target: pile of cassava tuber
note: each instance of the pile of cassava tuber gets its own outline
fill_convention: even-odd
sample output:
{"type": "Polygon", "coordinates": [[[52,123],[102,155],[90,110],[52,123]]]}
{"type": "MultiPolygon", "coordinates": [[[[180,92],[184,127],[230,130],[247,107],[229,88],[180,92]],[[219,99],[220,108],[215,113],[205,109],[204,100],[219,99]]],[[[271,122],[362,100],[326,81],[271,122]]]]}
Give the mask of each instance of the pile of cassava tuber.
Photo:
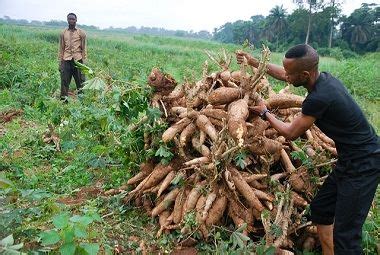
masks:
{"type": "MultiPolygon", "coordinates": [[[[157,234],[167,233],[175,229],[180,231],[185,236],[190,236],[196,233],[206,240],[215,225],[234,231],[243,225],[243,234],[254,239],[264,238],[267,246],[276,246],[278,253],[291,254],[295,249],[312,250],[317,245],[316,230],[308,219],[308,205],[316,190],[327,175],[326,167],[334,163],[336,154],[334,142],[314,126],[309,130],[296,142],[288,141],[250,109],[262,100],[270,111],[283,121],[290,122],[300,113],[303,97],[290,93],[288,87],[278,93],[274,92],[265,76],[269,60],[269,51],[264,45],[258,69],[248,66],[246,61],[242,63],[239,70],[233,71],[229,70],[232,57],[228,57],[225,51],[219,55],[206,52],[209,58],[221,68],[220,72],[208,74],[207,60],[203,68],[202,80],[195,82],[186,82],[180,85],[169,75],[154,67],[147,81],[154,91],[150,104],[164,112],[161,121],[166,121],[169,127],[162,135],[162,142],[172,144],[174,157],[169,164],[156,163],[152,160],[141,164],[140,172],[126,182],[131,190],[124,199],[125,202],[131,202],[144,207],[148,214],[159,219],[160,229],[157,234]],[[192,216],[196,224],[189,224],[192,216]]],[[[108,195],[123,191],[123,187],[108,191],[108,195]]],[[[147,145],[149,148],[149,137],[145,137],[147,145]]]]}

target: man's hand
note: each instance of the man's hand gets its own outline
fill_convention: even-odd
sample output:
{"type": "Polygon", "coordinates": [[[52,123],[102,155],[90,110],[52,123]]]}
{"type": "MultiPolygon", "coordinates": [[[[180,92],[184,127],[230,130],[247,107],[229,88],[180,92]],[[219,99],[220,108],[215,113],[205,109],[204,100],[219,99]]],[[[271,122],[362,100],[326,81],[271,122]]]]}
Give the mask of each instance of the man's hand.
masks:
{"type": "Polygon", "coordinates": [[[244,58],[246,58],[248,62],[248,53],[244,52],[240,50],[238,50],[237,52],[236,50],[236,55],[237,63],[240,64],[244,62],[244,58]]]}
{"type": "Polygon", "coordinates": [[[259,115],[266,110],[267,110],[267,108],[263,100],[261,98],[260,100],[256,106],[251,107],[249,108],[255,112],[255,113],[259,115]]]}
{"type": "Polygon", "coordinates": [[[253,57],[249,54],[243,51],[239,50],[236,53],[236,57],[238,65],[239,64],[243,63],[245,57],[247,60],[247,64],[256,67],[258,67],[259,61],[255,58],[253,57]]]}

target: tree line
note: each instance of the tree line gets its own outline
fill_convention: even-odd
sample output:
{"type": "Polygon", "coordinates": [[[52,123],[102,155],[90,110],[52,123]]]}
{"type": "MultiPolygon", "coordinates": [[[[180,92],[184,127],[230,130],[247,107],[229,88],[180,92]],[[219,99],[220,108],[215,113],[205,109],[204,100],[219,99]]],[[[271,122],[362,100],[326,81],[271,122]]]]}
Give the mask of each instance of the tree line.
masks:
{"type": "MultiPolygon", "coordinates": [[[[151,27],[145,27],[143,26],[139,28],[134,26],[130,26],[125,28],[117,28],[111,26],[105,29],[102,29],[102,31],[108,31],[116,33],[139,34],[145,34],[157,36],[172,36],[192,38],[203,39],[207,40],[212,39],[212,34],[206,30],[202,30],[197,32],[193,31],[177,30],[171,30],[163,28],[151,27]]],[[[4,16],[3,18],[0,18],[0,23],[15,24],[20,25],[41,26],[45,26],[62,28],[67,26],[67,21],[58,20],[44,21],[39,21],[35,20],[29,21],[25,19],[13,19],[8,16],[4,16]]],[[[79,24],[80,27],[86,30],[100,30],[98,26],[79,24]]]]}
{"type": "Polygon", "coordinates": [[[380,7],[376,4],[362,4],[361,7],[355,10],[348,16],[341,15],[341,2],[338,0],[333,0],[326,2],[315,0],[295,0],[299,7],[289,14],[282,6],[276,6],[271,9],[269,15],[265,17],[261,15],[252,16],[248,21],[239,20],[234,22],[229,22],[214,30],[213,34],[213,38],[218,41],[226,43],[230,43],[241,44],[247,41],[256,47],[261,47],[262,43],[269,45],[270,49],[276,51],[283,51],[291,45],[302,43],[307,43],[316,48],[330,52],[331,48],[335,47],[348,52],[352,51],[358,53],[380,51],[380,7]]]}
{"type": "MultiPolygon", "coordinates": [[[[241,20],[226,23],[218,28],[214,29],[213,33],[203,30],[198,32],[181,30],[171,30],[153,27],[139,27],[132,26],[125,28],[117,28],[111,27],[102,30],[108,31],[132,34],[146,34],[160,36],[173,36],[204,39],[210,39],[226,43],[241,44],[248,42],[259,49],[264,42],[273,51],[285,51],[289,46],[301,43],[307,43],[318,49],[320,55],[330,55],[336,57],[348,57],[367,52],[380,51],[380,6],[376,4],[363,4],[348,16],[342,15],[341,11],[342,0],[292,0],[299,6],[289,15],[282,5],[273,7],[268,16],[258,15],[253,16],[247,21],[241,20]]],[[[39,26],[66,27],[68,22],[59,20],[43,21],[28,21],[24,19],[14,19],[7,16],[0,18],[0,23],[4,23],[39,26]]],[[[95,26],[81,25],[85,29],[100,29],[95,26]]]]}

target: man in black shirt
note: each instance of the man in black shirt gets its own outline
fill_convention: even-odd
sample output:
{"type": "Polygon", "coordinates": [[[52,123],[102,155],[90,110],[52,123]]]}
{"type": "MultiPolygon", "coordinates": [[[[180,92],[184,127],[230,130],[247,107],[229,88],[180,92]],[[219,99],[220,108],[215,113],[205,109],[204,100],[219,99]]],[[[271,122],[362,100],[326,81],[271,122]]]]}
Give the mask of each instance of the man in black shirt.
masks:
{"type": "MultiPolygon", "coordinates": [[[[272,64],[269,64],[267,73],[277,79],[291,83],[296,87],[302,86],[307,89],[308,94],[303,103],[301,114],[294,119],[292,123],[285,123],[279,120],[267,110],[266,106],[262,103],[253,108],[262,118],[267,120],[276,130],[288,139],[293,140],[300,136],[314,124],[318,126],[324,133],[334,140],[338,154],[338,161],[336,166],[324,183],[311,204],[311,219],[317,225],[318,235],[322,246],[323,254],[362,254],[361,241],[362,228],[378,185],[380,176],[380,146],[379,139],[373,128],[368,122],[363,113],[341,82],[328,73],[318,71],[319,55],[310,45],[301,44],[293,47],[287,51],[283,60],[283,67],[272,64]]],[[[236,56],[239,64],[246,58],[249,65],[258,67],[260,61],[245,52],[238,52],[236,56]]]]}

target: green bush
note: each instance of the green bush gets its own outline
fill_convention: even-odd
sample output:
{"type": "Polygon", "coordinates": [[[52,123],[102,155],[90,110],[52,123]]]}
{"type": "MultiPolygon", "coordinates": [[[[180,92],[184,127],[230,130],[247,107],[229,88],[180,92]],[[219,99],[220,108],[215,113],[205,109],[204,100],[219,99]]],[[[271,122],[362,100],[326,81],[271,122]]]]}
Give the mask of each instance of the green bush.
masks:
{"type": "Polygon", "coordinates": [[[335,47],[333,48],[318,48],[317,50],[320,56],[330,57],[334,58],[338,60],[341,60],[349,58],[355,58],[359,56],[355,53],[349,50],[343,49],[345,50],[335,47]]]}

